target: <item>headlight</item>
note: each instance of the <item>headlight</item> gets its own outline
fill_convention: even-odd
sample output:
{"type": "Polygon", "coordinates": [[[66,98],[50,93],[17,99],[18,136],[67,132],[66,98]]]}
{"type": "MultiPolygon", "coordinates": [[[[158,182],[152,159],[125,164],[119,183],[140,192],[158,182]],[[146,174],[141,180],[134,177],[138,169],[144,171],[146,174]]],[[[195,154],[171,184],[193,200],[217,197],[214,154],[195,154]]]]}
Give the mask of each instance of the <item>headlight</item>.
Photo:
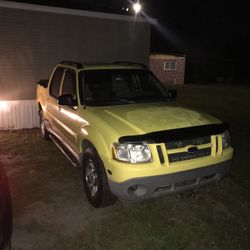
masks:
{"type": "Polygon", "coordinates": [[[128,162],[133,163],[143,163],[152,161],[151,151],[150,150],[149,146],[146,144],[126,144],[114,143],[113,146],[113,154],[114,158],[120,161],[128,162]]]}
{"type": "Polygon", "coordinates": [[[230,135],[228,130],[226,130],[226,131],[222,133],[222,143],[223,149],[229,147],[231,143],[230,135]]]}

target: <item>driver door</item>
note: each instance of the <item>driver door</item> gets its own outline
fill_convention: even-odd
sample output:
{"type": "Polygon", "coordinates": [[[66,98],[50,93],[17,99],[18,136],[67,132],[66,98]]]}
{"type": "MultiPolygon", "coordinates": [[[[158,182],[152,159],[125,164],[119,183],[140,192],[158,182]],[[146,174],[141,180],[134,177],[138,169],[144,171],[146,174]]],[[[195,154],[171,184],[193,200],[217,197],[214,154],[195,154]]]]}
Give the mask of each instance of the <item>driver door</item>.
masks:
{"type": "Polygon", "coordinates": [[[77,152],[78,149],[77,144],[77,134],[80,128],[81,128],[80,119],[78,115],[78,105],[76,89],[76,73],[75,71],[70,69],[66,69],[64,73],[61,90],[61,95],[71,95],[76,103],[76,106],[72,106],[62,105],[59,106],[60,128],[60,133],[65,141],[73,150],[77,152]]]}

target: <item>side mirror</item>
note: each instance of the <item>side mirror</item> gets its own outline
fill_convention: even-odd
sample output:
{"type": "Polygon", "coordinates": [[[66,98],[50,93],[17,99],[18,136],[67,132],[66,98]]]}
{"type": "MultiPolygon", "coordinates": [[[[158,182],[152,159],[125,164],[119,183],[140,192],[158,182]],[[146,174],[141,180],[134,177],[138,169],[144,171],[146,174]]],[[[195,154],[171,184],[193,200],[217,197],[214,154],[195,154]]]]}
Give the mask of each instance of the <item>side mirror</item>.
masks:
{"type": "Polygon", "coordinates": [[[174,89],[169,89],[168,91],[170,99],[173,100],[175,100],[177,97],[177,91],[174,89]]]}
{"type": "Polygon", "coordinates": [[[49,87],[48,86],[48,81],[50,80],[46,79],[42,79],[40,80],[36,83],[44,87],[45,88],[49,87]]]}
{"type": "Polygon", "coordinates": [[[77,102],[73,97],[73,96],[69,94],[65,94],[60,96],[59,96],[58,100],[58,104],[60,105],[64,105],[74,107],[72,106],[77,106],[77,102]]]}

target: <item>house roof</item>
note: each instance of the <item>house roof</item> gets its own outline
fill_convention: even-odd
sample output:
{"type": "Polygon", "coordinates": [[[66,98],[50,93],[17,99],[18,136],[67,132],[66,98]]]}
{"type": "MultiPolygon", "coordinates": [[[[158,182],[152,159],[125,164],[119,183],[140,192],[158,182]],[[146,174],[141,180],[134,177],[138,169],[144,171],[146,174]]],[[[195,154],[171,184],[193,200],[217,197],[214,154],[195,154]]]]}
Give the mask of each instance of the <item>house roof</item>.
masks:
{"type": "Polygon", "coordinates": [[[150,55],[150,59],[171,59],[184,58],[187,56],[183,54],[169,54],[161,53],[157,54],[159,53],[155,53],[150,55]]]}

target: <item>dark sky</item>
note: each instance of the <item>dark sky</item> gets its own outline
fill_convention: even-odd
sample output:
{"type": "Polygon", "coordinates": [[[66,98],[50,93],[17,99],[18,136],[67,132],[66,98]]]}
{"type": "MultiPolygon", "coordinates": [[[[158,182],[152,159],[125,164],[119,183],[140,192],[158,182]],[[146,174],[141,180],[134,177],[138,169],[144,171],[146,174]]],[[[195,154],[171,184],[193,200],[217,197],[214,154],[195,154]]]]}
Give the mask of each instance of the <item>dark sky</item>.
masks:
{"type": "MultiPolygon", "coordinates": [[[[248,6],[242,6],[239,2],[219,0],[220,1],[206,0],[201,1],[195,0],[190,0],[186,1],[180,0],[167,0],[163,1],[148,1],[152,6],[152,14],[158,18],[159,22],[163,24],[166,29],[171,31],[176,38],[180,40],[180,44],[181,48],[175,48],[182,50],[187,53],[191,51],[196,54],[205,54],[216,55],[224,57],[233,57],[241,55],[243,56],[245,52],[245,48],[249,48],[250,36],[248,25],[249,21],[249,10],[248,6]]],[[[157,49],[164,49],[164,43],[160,42],[155,44],[157,49]]],[[[171,47],[175,47],[166,36],[166,43],[171,47]]]]}

